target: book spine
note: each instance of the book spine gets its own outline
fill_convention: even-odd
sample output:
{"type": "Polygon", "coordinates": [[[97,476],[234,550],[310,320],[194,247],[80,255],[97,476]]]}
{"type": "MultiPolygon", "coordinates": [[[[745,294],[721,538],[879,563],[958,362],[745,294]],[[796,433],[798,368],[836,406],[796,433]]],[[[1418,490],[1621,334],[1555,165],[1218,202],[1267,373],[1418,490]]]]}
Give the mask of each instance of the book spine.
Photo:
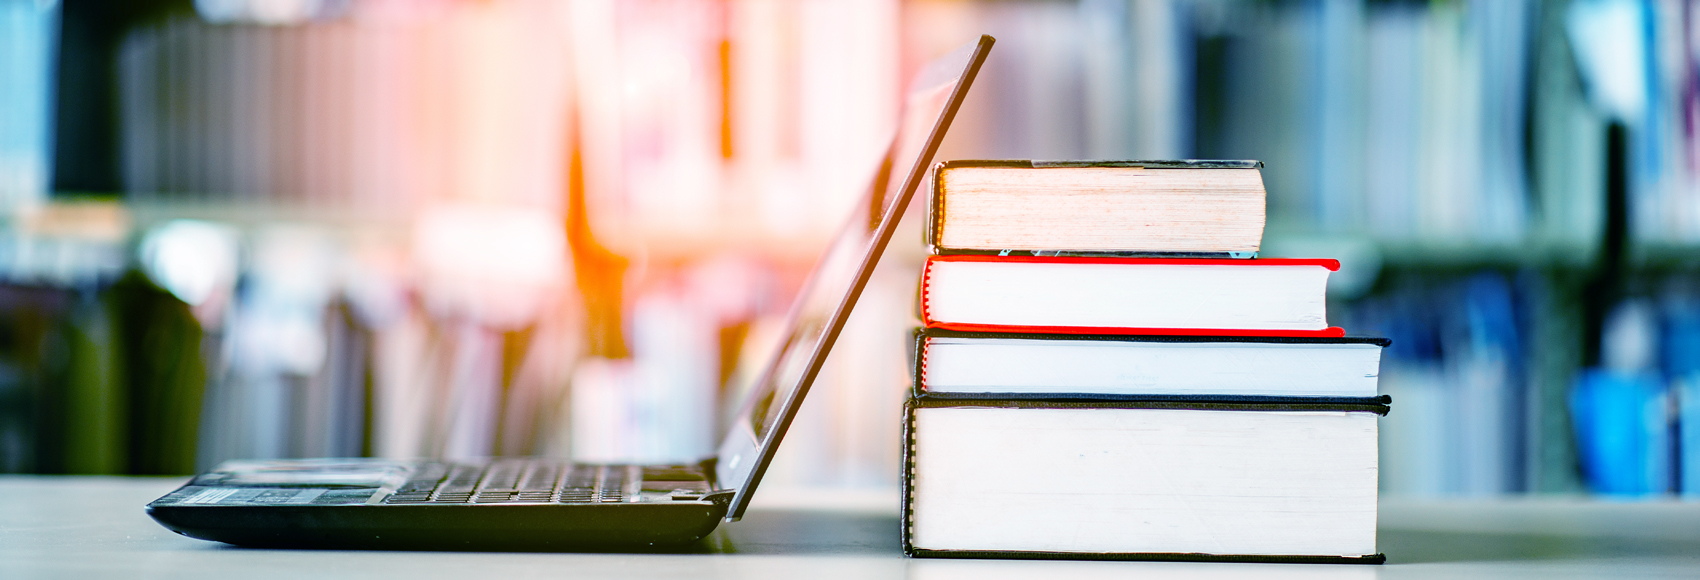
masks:
{"type": "Polygon", "coordinates": [[[920,316],[924,326],[928,328],[937,327],[937,322],[932,318],[930,306],[931,282],[931,273],[936,257],[929,257],[923,265],[919,291],[919,300],[920,316]]]}
{"type": "Polygon", "coordinates": [[[914,428],[915,407],[913,399],[905,402],[900,442],[902,446],[901,454],[902,462],[901,476],[903,492],[900,497],[902,516],[901,542],[904,553],[911,556],[917,555],[912,543],[913,521],[913,503],[914,497],[913,475],[915,463],[914,456],[915,451],[914,428]]]}
{"type": "Polygon", "coordinates": [[[925,396],[927,391],[926,366],[927,348],[930,338],[925,333],[925,329],[917,329],[914,334],[914,347],[915,351],[914,362],[912,370],[913,374],[911,391],[913,397],[918,398],[925,396]]]}
{"type": "Polygon", "coordinates": [[[945,250],[938,245],[938,234],[943,225],[943,196],[944,192],[943,181],[948,162],[940,162],[934,166],[932,173],[932,186],[927,198],[925,218],[923,222],[923,244],[937,253],[945,250]]]}

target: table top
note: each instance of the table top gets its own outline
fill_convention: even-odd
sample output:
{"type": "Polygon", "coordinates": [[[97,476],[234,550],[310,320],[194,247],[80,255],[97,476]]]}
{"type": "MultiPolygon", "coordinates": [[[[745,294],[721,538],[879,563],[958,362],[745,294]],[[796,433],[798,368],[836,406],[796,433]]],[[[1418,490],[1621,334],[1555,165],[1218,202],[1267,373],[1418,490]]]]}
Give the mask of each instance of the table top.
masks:
{"type": "Polygon", "coordinates": [[[181,484],[183,478],[135,478],[0,476],[0,578],[140,578],[402,577],[418,580],[434,578],[908,578],[930,580],[1048,577],[1095,578],[1148,577],[1184,579],[1238,578],[1416,578],[1423,577],[1594,578],[1700,578],[1700,502],[1609,502],[1572,498],[1424,501],[1383,501],[1379,545],[1389,558],[1386,566],[1330,565],[908,559],[901,555],[896,490],[821,490],[763,489],[743,521],[723,525],[693,553],[630,554],[314,551],[245,549],[178,536],[151,522],[141,506],[181,484]]]}

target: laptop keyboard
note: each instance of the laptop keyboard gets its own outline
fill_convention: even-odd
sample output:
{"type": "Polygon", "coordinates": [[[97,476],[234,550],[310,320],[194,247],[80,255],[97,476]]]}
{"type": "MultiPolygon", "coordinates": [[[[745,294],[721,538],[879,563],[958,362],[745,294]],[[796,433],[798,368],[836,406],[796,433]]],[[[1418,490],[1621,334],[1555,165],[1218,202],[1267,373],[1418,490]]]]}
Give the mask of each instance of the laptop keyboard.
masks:
{"type": "Polygon", "coordinates": [[[542,503],[580,504],[618,503],[648,499],[697,500],[710,489],[701,471],[689,466],[591,465],[531,459],[497,461],[487,465],[434,463],[421,466],[410,479],[384,502],[390,504],[449,504],[542,503]]]}

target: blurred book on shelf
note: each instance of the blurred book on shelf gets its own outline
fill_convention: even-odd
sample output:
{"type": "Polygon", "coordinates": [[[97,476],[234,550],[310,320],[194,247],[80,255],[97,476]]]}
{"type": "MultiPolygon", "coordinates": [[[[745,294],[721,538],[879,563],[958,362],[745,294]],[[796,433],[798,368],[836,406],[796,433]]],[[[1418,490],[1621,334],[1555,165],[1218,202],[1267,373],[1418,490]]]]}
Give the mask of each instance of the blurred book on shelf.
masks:
{"type": "Polygon", "coordinates": [[[1267,162],[1271,221],[1287,230],[1362,233],[1389,242],[1474,241],[1488,243],[1517,243],[1529,227],[1527,186],[1522,172],[1525,84],[1534,1],[1432,4],[1333,2],[1244,4],[1201,2],[1196,14],[1198,34],[1194,55],[1200,90],[1208,86],[1214,94],[1200,94],[1196,150],[1201,157],[1258,158],[1267,162]]]}
{"type": "Polygon", "coordinates": [[[1700,290],[1690,276],[1671,276],[1613,306],[1602,333],[1598,366],[1583,369],[1575,379],[1568,400],[1575,427],[1576,444],[1583,480],[1592,491],[1618,497],[1645,497],[1676,493],[1688,498],[1700,493],[1700,440],[1696,440],[1700,418],[1695,377],[1700,358],[1700,317],[1696,316],[1700,290]]]}
{"type": "Polygon", "coordinates": [[[403,221],[429,201],[503,202],[552,208],[560,205],[571,92],[563,8],[552,3],[508,2],[353,2],[341,18],[282,26],[209,22],[192,14],[177,14],[139,25],[126,33],[117,51],[121,183],[133,202],[317,210],[314,215],[348,215],[363,223],[403,221]]]}
{"type": "Polygon", "coordinates": [[[1629,128],[1629,202],[1631,230],[1639,242],[1691,245],[1700,239],[1700,137],[1696,136],[1696,112],[1700,99],[1695,87],[1697,61],[1692,30],[1694,6],[1687,2],[1640,3],[1592,0],[1573,2],[1561,16],[1578,81],[1594,114],[1629,128]]]}
{"type": "Polygon", "coordinates": [[[59,3],[30,0],[2,0],[0,4],[0,86],[6,87],[0,94],[0,218],[41,205],[50,193],[53,165],[53,128],[55,65],[59,48],[59,3]]]}
{"type": "Polygon", "coordinates": [[[585,187],[589,217],[596,235],[618,251],[702,256],[723,249],[766,245],[808,256],[821,247],[874,168],[894,126],[897,93],[896,2],[821,2],[655,0],[640,2],[580,2],[570,10],[581,151],[585,154],[585,187]]]}
{"type": "Polygon", "coordinates": [[[1362,301],[1344,315],[1350,326],[1392,339],[1382,361],[1381,390],[1398,403],[1398,411],[1384,419],[1382,486],[1388,493],[1423,495],[1489,495],[1531,490],[1527,462],[1530,385],[1526,382],[1527,358],[1538,353],[1520,339],[1529,322],[1515,310],[1523,306],[1512,284],[1499,275],[1481,274],[1461,280],[1405,280],[1391,292],[1362,301]]]}

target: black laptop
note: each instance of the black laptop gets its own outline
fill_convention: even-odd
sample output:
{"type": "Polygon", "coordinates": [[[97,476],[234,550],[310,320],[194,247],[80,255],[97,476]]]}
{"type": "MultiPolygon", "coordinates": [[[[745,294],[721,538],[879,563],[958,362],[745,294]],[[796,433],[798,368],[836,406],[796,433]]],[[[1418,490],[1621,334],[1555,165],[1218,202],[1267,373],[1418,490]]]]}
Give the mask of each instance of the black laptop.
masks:
{"type": "Polygon", "coordinates": [[[189,537],[257,547],[444,549],[588,549],[680,545],[704,538],[722,521],[738,521],[892,235],[994,40],[986,36],[927,65],[910,84],[896,136],[867,194],[812,273],[789,312],[787,338],[752,389],[713,457],[696,464],[668,465],[590,464],[543,458],[495,458],[479,461],[324,459],[227,462],[146,506],[148,514],[167,528],[189,537]]]}

